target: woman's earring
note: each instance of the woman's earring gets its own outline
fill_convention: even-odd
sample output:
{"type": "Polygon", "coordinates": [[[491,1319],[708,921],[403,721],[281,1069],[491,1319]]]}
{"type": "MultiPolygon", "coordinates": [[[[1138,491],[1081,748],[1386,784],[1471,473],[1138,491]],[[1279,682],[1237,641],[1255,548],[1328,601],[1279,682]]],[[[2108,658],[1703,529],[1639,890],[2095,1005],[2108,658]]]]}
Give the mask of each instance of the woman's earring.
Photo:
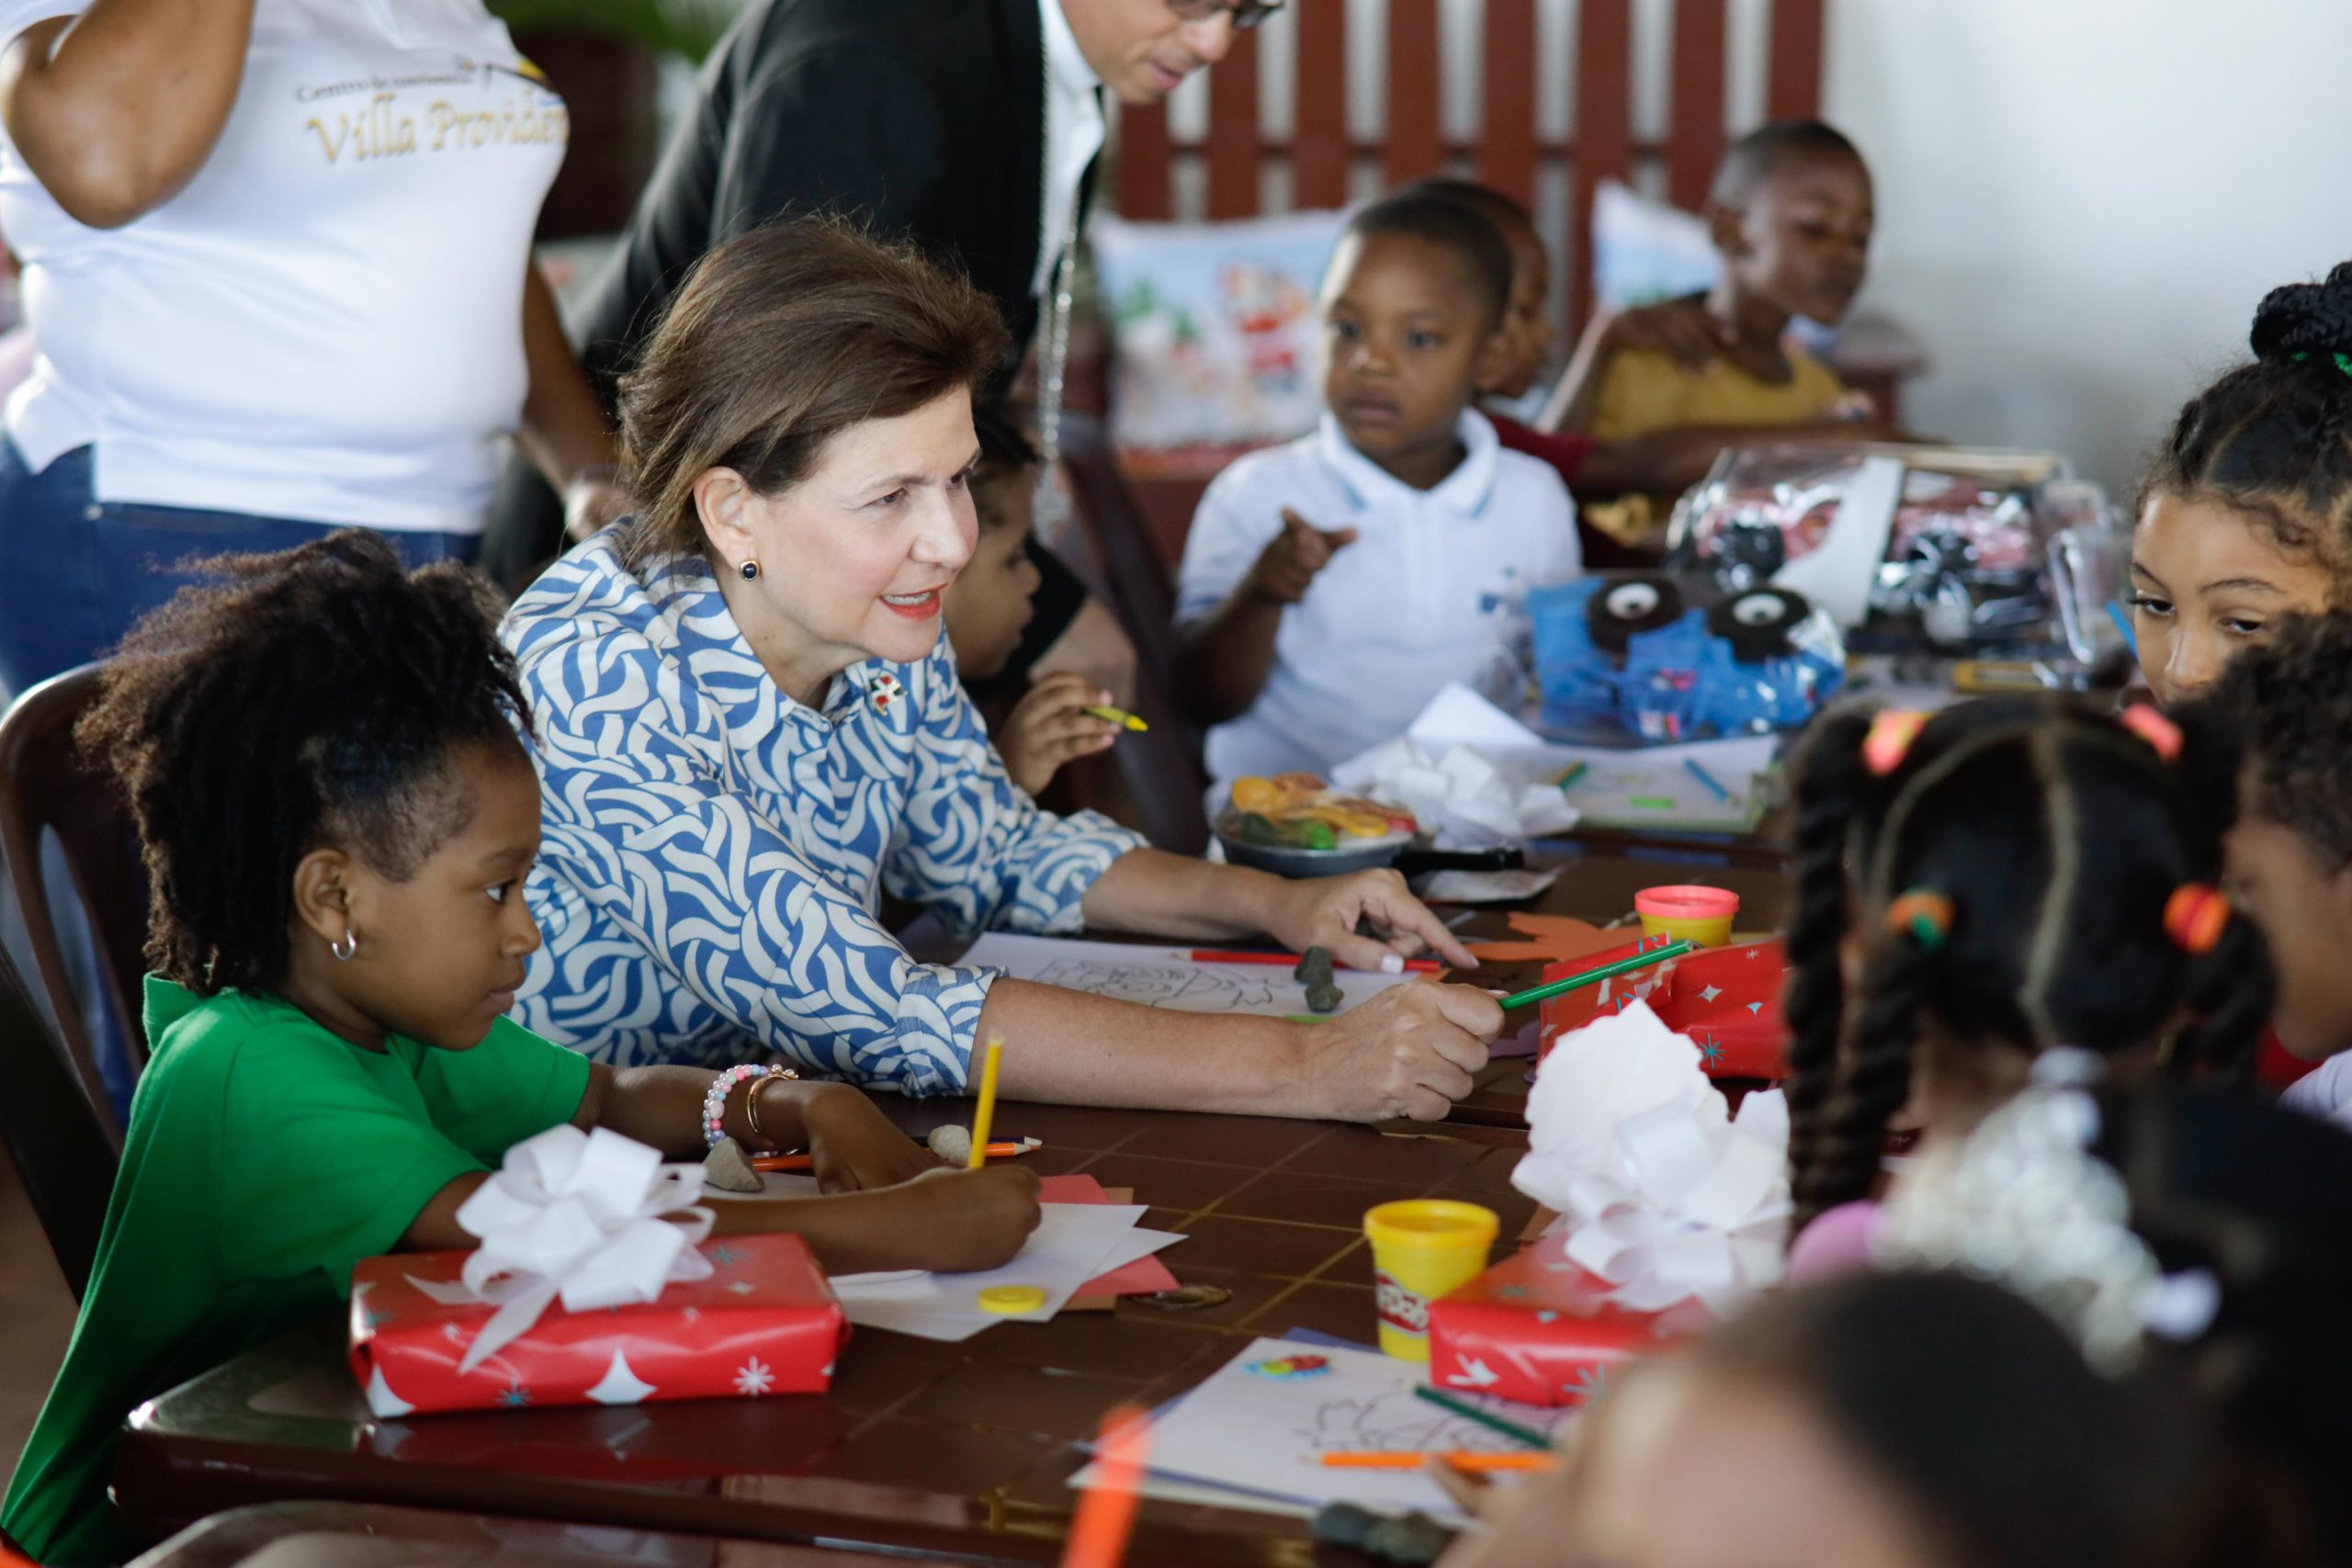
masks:
{"type": "Polygon", "coordinates": [[[756,560],[746,560],[740,567],[740,574],[744,581],[755,580],[758,576],[760,570],[756,560]]]}
{"type": "Polygon", "coordinates": [[[357,940],[355,929],[347,924],[342,939],[330,943],[330,952],[337,961],[346,962],[355,956],[357,949],[357,940]]]}

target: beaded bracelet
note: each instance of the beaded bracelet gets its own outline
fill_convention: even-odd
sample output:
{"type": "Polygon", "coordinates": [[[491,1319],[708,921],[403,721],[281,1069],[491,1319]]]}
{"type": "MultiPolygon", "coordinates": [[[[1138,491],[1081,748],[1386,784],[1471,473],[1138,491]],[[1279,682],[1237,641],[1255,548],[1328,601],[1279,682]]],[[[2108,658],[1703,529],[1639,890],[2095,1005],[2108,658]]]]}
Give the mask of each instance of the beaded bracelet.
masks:
{"type": "MultiPolygon", "coordinates": [[[[718,1073],[706,1093],[702,1110],[702,1118],[707,1145],[714,1147],[727,1136],[724,1126],[725,1100],[736,1085],[748,1079],[770,1077],[796,1077],[797,1074],[783,1066],[740,1064],[718,1073]]],[[[756,1134],[756,1118],[752,1126],[756,1134]]]]}

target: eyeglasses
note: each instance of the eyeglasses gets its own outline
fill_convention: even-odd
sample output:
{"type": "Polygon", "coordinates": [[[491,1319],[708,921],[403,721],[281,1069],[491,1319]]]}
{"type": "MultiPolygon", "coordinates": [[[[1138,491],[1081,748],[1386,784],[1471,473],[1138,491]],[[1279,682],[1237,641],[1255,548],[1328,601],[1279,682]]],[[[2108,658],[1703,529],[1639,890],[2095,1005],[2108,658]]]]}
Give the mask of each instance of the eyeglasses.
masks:
{"type": "Polygon", "coordinates": [[[1285,0],[1165,0],[1169,7],[1185,24],[1213,21],[1220,13],[1229,15],[1237,31],[1253,28],[1283,6],[1285,0]]]}

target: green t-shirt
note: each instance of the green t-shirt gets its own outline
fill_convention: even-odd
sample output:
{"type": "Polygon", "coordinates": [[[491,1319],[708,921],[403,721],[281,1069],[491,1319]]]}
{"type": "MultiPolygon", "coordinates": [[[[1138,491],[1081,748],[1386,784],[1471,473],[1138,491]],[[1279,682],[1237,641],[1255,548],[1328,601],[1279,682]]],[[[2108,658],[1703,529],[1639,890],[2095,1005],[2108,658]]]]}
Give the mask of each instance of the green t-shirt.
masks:
{"type": "Polygon", "coordinates": [[[589,1080],[588,1060],[502,1019],[480,1045],[461,1053],[393,1036],[382,1054],[354,1047],[281,998],[231,990],[207,999],[153,976],[146,981],[146,1028],[153,1055],[141,1078],[94,1268],[67,1355],[13,1477],[0,1525],[40,1562],[118,1562],[130,1547],[106,1502],[117,1438],[134,1406],[346,1299],[356,1261],[391,1250],[427,1201],[453,1179],[496,1166],[509,1146],[575,1115],[589,1080]]]}

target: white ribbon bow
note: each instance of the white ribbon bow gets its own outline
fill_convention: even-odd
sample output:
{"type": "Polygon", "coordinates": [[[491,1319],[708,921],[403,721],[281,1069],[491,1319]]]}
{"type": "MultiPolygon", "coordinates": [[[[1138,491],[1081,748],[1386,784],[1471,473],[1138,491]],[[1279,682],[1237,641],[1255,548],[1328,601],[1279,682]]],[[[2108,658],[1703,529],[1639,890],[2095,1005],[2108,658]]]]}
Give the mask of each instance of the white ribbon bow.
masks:
{"type": "Polygon", "coordinates": [[[1698,1046],[1667,1029],[1645,1003],[1637,1001],[1560,1039],[1544,1061],[1529,1100],[1530,1151],[1513,1170],[1513,1185],[1563,1215],[1565,1257],[1611,1284],[1610,1299],[1633,1310],[1656,1312],[1694,1297],[1717,1314],[1781,1277],[1782,1228],[1791,1209],[1786,1171],[1787,1116],[1779,1090],[1750,1093],[1735,1122],[1702,1066],[1698,1046]]]}
{"type": "Polygon", "coordinates": [[[658,1150],[602,1128],[587,1134],[566,1123],[510,1147],[502,1168],[458,1210],[458,1223],[482,1240],[463,1266],[460,1284],[411,1280],[441,1303],[481,1302],[498,1309],[475,1337],[458,1368],[467,1373],[529,1329],[557,1297],[571,1312],[653,1302],[669,1281],[707,1279],[714,1268],[695,1248],[713,1228],[714,1212],[697,1204],[704,1188],[697,1165],[663,1165],[658,1150]]]}

